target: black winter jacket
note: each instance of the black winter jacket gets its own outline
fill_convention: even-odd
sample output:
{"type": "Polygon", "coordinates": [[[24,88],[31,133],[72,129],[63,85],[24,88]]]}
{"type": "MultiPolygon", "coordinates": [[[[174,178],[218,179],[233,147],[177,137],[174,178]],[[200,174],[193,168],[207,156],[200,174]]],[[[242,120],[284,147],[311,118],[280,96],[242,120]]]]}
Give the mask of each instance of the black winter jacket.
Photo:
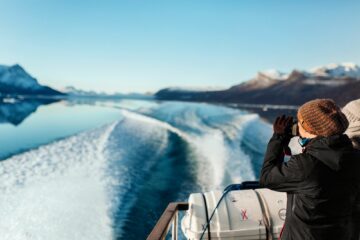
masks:
{"type": "Polygon", "coordinates": [[[339,135],[328,137],[318,137],[312,140],[307,146],[304,153],[292,156],[288,162],[284,162],[284,157],[283,150],[287,145],[289,141],[285,136],[274,134],[269,142],[262,169],[260,179],[260,185],[270,189],[283,192],[287,192],[287,208],[285,224],[281,240],[335,240],[342,239],[346,240],[351,238],[352,218],[353,211],[355,204],[355,200],[360,188],[360,154],[358,150],[353,149],[351,142],[346,135],[339,135]]]}

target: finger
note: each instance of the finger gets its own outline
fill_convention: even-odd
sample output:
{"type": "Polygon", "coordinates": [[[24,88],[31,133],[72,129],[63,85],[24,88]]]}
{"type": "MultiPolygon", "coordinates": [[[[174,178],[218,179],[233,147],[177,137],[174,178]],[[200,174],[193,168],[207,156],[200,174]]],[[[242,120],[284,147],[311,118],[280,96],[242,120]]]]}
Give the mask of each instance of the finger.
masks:
{"type": "Polygon", "coordinates": [[[285,121],[285,125],[287,126],[291,124],[293,120],[293,117],[289,116],[290,117],[287,117],[285,121]]]}
{"type": "Polygon", "coordinates": [[[289,118],[289,124],[292,124],[294,121],[294,119],[291,115],[289,118]]]}
{"type": "Polygon", "coordinates": [[[285,115],[282,115],[279,121],[279,124],[282,125],[284,124],[285,120],[285,115]]]}
{"type": "Polygon", "coordinates": [[[284,123],[288,123],[291,119],[291,116],[285,116],[284,123]]]}
{"type": "Polygon", "coordinates": [[[275,121],[274,124],[274,125],[278,125],[280,120],[280,117],[278,116],[275,121]]]}

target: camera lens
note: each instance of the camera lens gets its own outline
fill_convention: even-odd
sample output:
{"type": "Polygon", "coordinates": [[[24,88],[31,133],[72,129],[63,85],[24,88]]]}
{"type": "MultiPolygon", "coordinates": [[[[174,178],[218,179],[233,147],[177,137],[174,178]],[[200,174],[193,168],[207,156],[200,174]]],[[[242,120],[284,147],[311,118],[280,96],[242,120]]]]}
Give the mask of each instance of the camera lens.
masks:
{"type": "Polygon", "coordinates": [[[298,130],[298,126],[297,122],[294,122],[291,128],[291,135],[294,136],[298,136],[299,134],[298,130]]]}

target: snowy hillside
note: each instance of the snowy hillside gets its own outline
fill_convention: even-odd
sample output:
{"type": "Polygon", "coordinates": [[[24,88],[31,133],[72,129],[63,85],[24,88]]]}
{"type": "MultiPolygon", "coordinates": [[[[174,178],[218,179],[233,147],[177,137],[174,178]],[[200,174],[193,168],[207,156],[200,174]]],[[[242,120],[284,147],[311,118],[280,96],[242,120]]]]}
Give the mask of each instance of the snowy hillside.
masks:
{"type": "Polygon", "coordinates": [[[72,86],[68,86],[61,90],[65,93],[66,93],[71,96],[92,96],[107,95],[104,93],[98,93],[94,91],[87,91],[78,89],[72,86]]]}
{"type": "Polygon", "coordinates": [[[265,78],[269,79],[286,80],[288,78],[289,74],[284,73],[274,69],[269,69],[271,70],[267,70],[258,72],[256,79],[257,78],[265,78]]]}
{"type": "MultiPolygon", "coordinates": [[[[310,70],[293,70],[300,74],[301,74],[308,78],[351,78],[360,79],[360,67],[354,63],[344,63],[336,64],[332,63],[327,65],[313,68],[310,70]]],[[[286,80],[290,78],[291,74],[284,73],[274,69],[263,71],[258,72],[257,76],[253,79],[264,81],[273,80],[286,80]]]]}
{"type": "Polygon", "coordinates": [[[1,65],[0,66],[0,83],[3,84],[15,87],[27,89],[37,89],[41,88],[36,79],[32,77],[27,73],[24,70],[21,66],[17,64],[9,67],[1,65]]]}
{"type": "Polygon", "coordinates": [[[63,94],[48,87],[39,84],[37,80],[27,73],[20,65],[16,64],[17,65],[10,66],[0,65],[0,94],[30,94],[53,95],[63,94]]]}
{"type": "Polygon", "coordinates": [[[174,91],[191,92],[199,92],[216,91],[224,90],[227,88],[221,87],[210,86],[206,87],[205,86],[203,87],[168,87],[167,90],[170,91],[174,91]]]}
{"type": "Polygon", "coordinates": [[[122,98],[141,99],[149,99],[153,98],[153,96],[149,94],[133,93],[123,94],[125,93],[115,93],[111,94],[103,92],[89,91],[82,90],[74,87],[72,86],[67,86],[61,91],[72,97],[83,97],[90,98],[88,97],[95,98],[122,98]]]}
{"type": "Polygon", "coordinates": [[[360,67],[357,65],[353,63],[344,63],[340,64],[330,64],[325,66],[313,68],[309,73],[314,76],[319,76],[323,77],[336,78],[342,77],[359,78],[360,80],[360,67]]]}
{"type": "Polygon", "coordinates": [[[283,73],[276,70],[260,71],[256,76],[249,80],[233,86],[226,90],[220,91],[196,91],[188,92],[163,89],[159,90],[155,95],[158,100],[176,100],[197,101],[220,102],[255,104],[273,104],[300,105],[309,100],[316,98],[332,98],[342,106],[351,100],[360,98],[360,67],[353,63],[342,63],[340,64],[331,64],[311,69],[307,71],[295,69],[289,73],[283,73]]]}

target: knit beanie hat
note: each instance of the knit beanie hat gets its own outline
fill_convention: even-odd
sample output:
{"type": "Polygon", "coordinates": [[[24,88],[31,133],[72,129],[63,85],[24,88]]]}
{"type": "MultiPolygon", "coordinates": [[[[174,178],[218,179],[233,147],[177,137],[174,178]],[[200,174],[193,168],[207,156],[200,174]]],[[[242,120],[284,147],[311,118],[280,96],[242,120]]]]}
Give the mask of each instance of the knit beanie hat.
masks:
{"type": "Polygon", "coordinates": [[[347,119],[345,115],[341,112],[340,108],[336,105],[334,101],[330,99],[316,99],[306,103],[299,108],[297,116],[300,124],[306,131],[312,134],[326,137],[330,136],[344,133],[347,128],[349,124],[347,119]]]}
{"type": "Polygon", "coordinates": [[[342,110],[343,112],[346,116],[349,122],[349,126],[345,133],[346,134],[347,134],[352,141],[354,146],[355,147],[360,149],[360,99],[358,99],[348,103],[342,110]]]}
{"type": "Polygon", "coordinates": [[[358,99],[353,101],[352,101],[345,105],[345,106],[342,110],[343,112],[346,116],[348,120],[350,125],[352,124],[350,123],[356,123],[356,122],[360,123],[360,99],[358,99]]]}

